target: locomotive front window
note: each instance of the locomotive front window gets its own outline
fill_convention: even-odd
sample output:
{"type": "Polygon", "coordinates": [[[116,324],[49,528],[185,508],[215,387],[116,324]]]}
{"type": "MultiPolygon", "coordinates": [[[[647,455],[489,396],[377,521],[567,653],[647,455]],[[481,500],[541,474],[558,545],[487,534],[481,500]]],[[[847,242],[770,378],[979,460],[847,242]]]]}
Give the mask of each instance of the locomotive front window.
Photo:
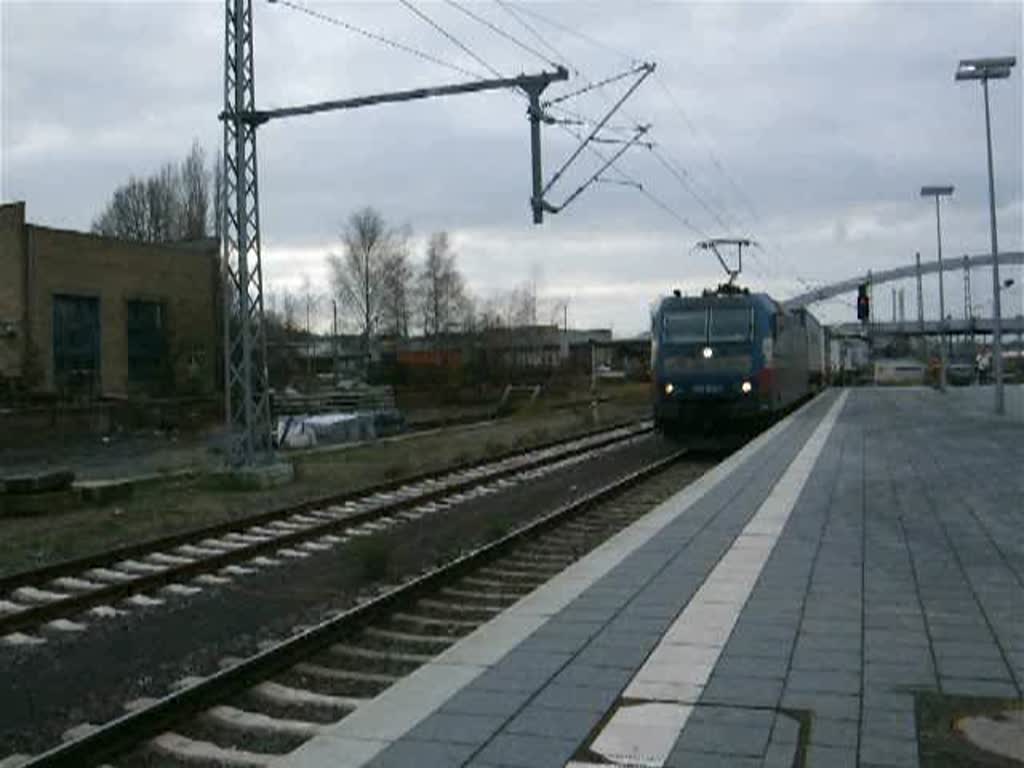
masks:
{"type": "Polygon", "coordinates": [[[705,309],[695,310],[666,312],[663,317],[663,341],[667,343],[702,343],[706,341],[707,335],[707,324],[706,313],[705,309]]]}
{"type": "Polygon", "coordinates": [[[748,308],[713,308],[710,313],[710,342],[741,342],[750,340],[752,321],[752,311],[748,308]]]}

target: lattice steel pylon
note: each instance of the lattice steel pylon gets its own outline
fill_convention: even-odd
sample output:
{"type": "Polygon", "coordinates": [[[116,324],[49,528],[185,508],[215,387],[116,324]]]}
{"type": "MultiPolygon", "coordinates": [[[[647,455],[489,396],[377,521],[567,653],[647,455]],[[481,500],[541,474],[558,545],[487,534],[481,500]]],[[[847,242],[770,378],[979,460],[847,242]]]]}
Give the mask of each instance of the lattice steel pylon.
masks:
{"type": "Polygon", "coordinates": [[[229,435],[228,461],[235,466],[252,466],[268,459],[272,454],[261,258],[255,124],[245,121],[243,115],[255,110],[252,0],[226,0],[224,122],[224,175],[221,228],[222,248],[222,299],[224,307],[225,397],[226,424],[229,435]]]}

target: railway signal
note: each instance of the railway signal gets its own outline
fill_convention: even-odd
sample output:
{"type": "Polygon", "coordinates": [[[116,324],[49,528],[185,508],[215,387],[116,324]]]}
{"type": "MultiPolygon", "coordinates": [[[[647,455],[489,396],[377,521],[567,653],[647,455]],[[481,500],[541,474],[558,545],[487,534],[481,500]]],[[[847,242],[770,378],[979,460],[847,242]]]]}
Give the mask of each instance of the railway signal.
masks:
{"type": "Polygon", "coordinates": [[[870,301],[868,293],[868,283],[862,283],[858,285],[857,310],[857,317],[860,322],[868,322],[870,318],[870,301]]]}

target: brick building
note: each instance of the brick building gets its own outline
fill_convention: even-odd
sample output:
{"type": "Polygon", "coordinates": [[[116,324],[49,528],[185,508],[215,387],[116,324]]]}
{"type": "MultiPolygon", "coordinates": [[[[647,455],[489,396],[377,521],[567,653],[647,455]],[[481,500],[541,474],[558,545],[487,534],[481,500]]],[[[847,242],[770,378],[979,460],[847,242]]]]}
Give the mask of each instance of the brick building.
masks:
{"type": "Polygon", "coordinates": [[[24,202],[0,205],[0,391],[13,389],[71,397],[207,394],[215,390],[219,349],[218,246],[215,240],[159,245],[124,241],[90,234],[26,224],[24,202]]]}

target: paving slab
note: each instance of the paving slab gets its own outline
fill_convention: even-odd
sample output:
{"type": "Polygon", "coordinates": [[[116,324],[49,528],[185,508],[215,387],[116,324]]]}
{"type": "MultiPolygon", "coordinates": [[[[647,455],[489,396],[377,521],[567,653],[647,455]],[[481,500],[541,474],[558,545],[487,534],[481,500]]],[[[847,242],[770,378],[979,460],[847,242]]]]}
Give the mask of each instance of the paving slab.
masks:
{"type": "MultiPolygon", "coordinates": [[[[965,734],[924,732],[921,715],[948,701],[951,715],[994,716],[1021,701],[1024,664],[1024,538],[1019,534],[1024,513],[1024,424],[979,418],[928,389],[827,391],[511,609],[315,740],[276,763],[282,766],[371,765],[527,766],[535,768],[746,766],[770,767],[919,766],[965,734]],[[359,745],[360,761],[330,762],[331,741],[359,745]]],[[[985,756],[975,744],[965,754],[985,756]]]]}

